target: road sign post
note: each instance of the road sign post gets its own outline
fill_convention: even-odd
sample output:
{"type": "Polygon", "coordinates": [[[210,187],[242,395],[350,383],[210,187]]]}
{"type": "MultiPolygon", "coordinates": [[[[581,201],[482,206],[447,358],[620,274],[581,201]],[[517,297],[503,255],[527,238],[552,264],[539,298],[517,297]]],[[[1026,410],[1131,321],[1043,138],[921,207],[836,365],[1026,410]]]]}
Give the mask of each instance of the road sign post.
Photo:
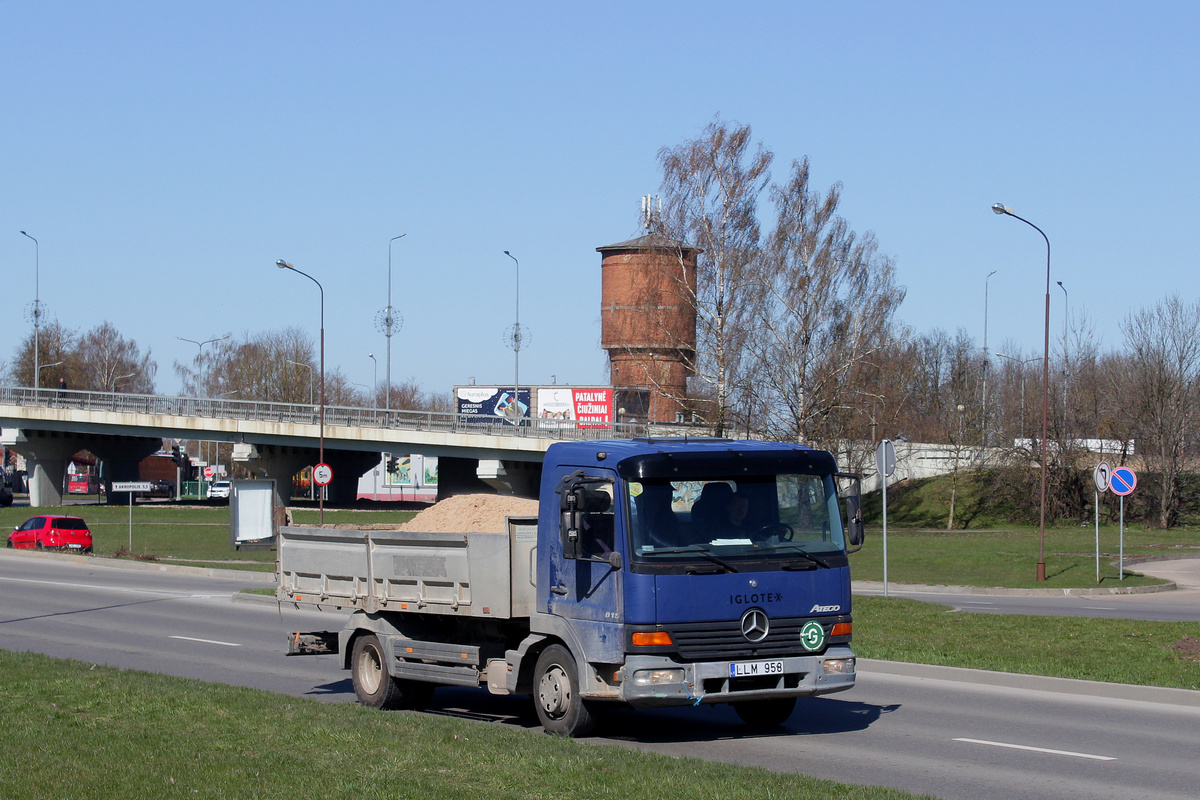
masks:
{"type": "Polygon", "coordinates": [[[1095,526],[1095,563],[1096,583],[1100,584],[1100,552],[1099,529],[1099,506],[1100,494],[1108,491],[1111,473],[1111,468],[1107,461],[1101,461],[1094,470],[1094,480],[1096,489],[1094,506],[1095,526]]]}
{"type": "Polygon", "coordinates": [[[147,492],[152,490],[152,483],[147,481],[125,482],[117,482],[113,481],[111,485],[111,491],[116,492],[127,492],[129,500],[129,550],[132,555],[132,511],[134,492],[147,492]]]}
{"type": "Polygon", "coordinates": [[[1124,515],[1124,502],[1125,496],[1133,492],[1137,484],[1137,478],[1135,472],[1127,467],[1119,467],[1112,471],[1109,481],[1109,488],[1120,497],[1119,560],[1118,564],[1119,574],[1119,580],[1123,581],[1124,576],[1123,561],[1124,515]]]}
{"type": "Polygon", "coordinates": [[[896,461],[894,446],[891,440],[883,439],[876,449],[876,461],[877,473],[880,477],[881,489],[882,517],[883,585],[884,598],[889,596],[888,583],[887,519],[887,478],[893,474],[896,461]]]}

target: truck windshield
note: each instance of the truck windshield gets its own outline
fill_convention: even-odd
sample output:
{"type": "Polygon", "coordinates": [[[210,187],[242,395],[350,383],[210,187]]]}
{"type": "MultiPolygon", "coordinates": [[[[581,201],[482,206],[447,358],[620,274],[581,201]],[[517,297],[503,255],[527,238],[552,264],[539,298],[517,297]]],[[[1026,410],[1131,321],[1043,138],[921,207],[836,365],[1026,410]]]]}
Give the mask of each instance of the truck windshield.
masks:
{"type": "Polygon", "coordinates": [[[733,568],[738,560],[752,559],[795,560],[808,568],[828,566],[822,557],[843,553],[845,546],[835,482],[831,474],[786,474],[741,476],[724,479],[684,480],[649,478],[628,481],[631,546],[635,559],[650,561],[705,560],[733,568]]]}

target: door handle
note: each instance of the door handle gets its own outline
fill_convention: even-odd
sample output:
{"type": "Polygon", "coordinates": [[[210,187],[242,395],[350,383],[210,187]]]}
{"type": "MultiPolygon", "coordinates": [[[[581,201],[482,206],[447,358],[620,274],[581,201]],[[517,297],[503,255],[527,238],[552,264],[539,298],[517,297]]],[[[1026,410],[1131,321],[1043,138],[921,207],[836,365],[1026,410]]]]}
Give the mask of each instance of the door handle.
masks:
{"type": "Polygon", "coordinates": [[[566,585],[559,584],[552,587],[550,591],[554,594],[563,596],[567,595],[568,591],[566,585]]]}

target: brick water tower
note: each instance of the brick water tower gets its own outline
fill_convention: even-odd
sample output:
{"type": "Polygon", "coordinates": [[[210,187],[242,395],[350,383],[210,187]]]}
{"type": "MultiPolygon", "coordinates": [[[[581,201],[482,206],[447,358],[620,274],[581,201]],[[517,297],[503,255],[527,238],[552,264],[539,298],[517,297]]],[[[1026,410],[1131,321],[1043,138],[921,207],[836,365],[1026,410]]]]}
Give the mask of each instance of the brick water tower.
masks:
{"type": "Polygon", "coordinates": [[[614,397],[620,421],[676,422],[686,419],[687,378],[692,375],[696,345],[696,257],[701,251],[686,243],[649,233],[638,238],[597,248],[602,256],[602,347],[608,352],[614,397]]]}

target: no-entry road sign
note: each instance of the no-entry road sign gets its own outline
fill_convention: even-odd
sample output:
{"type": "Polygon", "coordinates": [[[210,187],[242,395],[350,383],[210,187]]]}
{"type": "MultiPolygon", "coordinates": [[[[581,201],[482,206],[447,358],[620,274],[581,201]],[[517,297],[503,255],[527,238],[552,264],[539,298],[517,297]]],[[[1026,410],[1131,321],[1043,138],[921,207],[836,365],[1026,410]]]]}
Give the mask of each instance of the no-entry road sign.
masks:
{"type": "Polygon", "coordinates": [[[1119,496],[1123,496],[1128,495],[1133,492],[1137,484],[1137,477],[1133,470],[1127,467],[1117,467],[1111,474],[1109,483],[1112,491],[1119,496]]]}

